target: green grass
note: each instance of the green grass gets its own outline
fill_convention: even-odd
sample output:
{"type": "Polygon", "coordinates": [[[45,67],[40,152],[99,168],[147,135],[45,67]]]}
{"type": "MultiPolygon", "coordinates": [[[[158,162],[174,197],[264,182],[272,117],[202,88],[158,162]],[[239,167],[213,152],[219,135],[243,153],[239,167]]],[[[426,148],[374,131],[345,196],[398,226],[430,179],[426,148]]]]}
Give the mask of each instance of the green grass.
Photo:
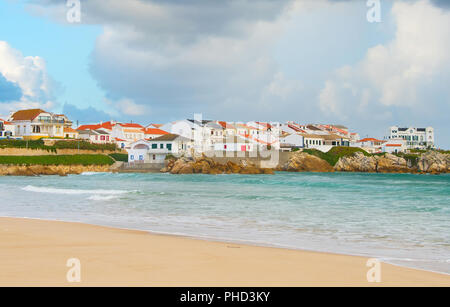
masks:
{"type": "Polygon", "coordinates": [[[114,159],[114,160],[124,162],[128,162],[128,154],[117,153],[113,153],[108,155],[114,159]]]}
{"type": "Polygon", "coordinates": [[[76,140],[70,141],[56,141],[53,146],[48,146],[44,145],[44,141],[42,139],[36,140],[20,140],[2,139],[0,142],[0,148],[18,148],[39,149],[46,150],[52,152],[57,152],[57,149],[78,149],[82,150],[105,151],[118,151],[117,145],[112,143],[106,144],[95,144],[85,141],[80,141],[76,140]]]}
{"type": "Polygon", "coordinates": [[[0,164],[17,165],[85,165],[83,166],[92,165],[111,165],[115,162],[112,158],[106,155],[44,155],[42,156],[0,156],[0,164]]]}
{"type": "Polygon", "coordinates": [[[334,147],[330,149],[327,153],[323,153],[323,152],[316,149],[305,149],[302,151],[315,156],[316,156],[326,161],[332,166],[333,166],[338,162],[339,158],[343,157],[344,156],[350,156],[357,152],[361,152],[366,156],[372,156],[361,148],[353,147],[341,147],[337,146],[339,147],[334,147]]]}
{"type": "Polygon", "coordinates": [[[85,141],[80,141],[75,140],[71,141],[56,141],[54,147],[58,149],[70,149],[91,150],[99,150],[103,151],[106,150],[110,151],[114,151],[118,150],[117,145],[112,143],[104,144],[95,144],[85,141]]]}

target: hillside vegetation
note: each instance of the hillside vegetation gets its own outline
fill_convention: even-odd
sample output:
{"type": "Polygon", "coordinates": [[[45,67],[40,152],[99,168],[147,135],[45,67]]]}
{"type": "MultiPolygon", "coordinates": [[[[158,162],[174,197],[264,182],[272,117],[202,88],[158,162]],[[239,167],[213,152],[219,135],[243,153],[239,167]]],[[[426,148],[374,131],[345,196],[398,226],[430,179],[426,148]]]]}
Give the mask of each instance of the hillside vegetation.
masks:
{"type": "Polygon", "coordinates": [[[2,139],[0,142],[0,148],[20,148],[37,149],[46,150],[52,152],[57,152],[57,149],[78,149],[82,150],[105,151],[117,151],[118,149],[115,144],[111,143],[105,144],[94,144],[87,141],[78,140],[64,141],[56,141],[53,146],[49,146],[45,145],[43,139],[35,140],[22,140],[2,139]]]}
{"type": "Polygon", "coordinates": [[[334,147],[329,150],[329,151],[325,153],[319,150],[315,149],[304,149],[303,152],[313,155],[322,159],[326,161],[332,166],[333,166],[338,162],[339,158],[346,156],[350,156],[354,154],[356,152],[361,152],[366,156],[371,156],[371,154],[367,153],[367,152],[360,148],[354,147],[341,147],[337,146],[339,147],[334,147]]]}
{"type": "Polygon", "coordinates": [[[98,154],[100,155],[53,155],[31,156],[0,156],[0,164],[17,165],[81,165],[85,166],[92,165],[111,165],[115,162],[110,156],[104,155],[98,154]]]}

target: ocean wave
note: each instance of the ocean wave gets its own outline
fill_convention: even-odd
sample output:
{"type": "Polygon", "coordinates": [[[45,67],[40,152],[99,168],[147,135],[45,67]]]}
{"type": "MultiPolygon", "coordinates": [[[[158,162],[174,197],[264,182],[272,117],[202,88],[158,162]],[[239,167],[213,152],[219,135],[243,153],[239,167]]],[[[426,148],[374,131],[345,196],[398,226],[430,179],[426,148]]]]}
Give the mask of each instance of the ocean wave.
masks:
{"type": "Polygon", "coordinates": [[[84,172],[79,175],[88,176],[100,174],[111,174],[111,172],[84,172]]]}
{"type": "Polygon", "coordinates": [[[114,190],[102,190],[98,189],[94,190],[69,189],[65,189],[45,187],[37,187],[35,186],[29,185],[27,186],[22,188],[22,190],[30,192],[46,193],[55,194],[63,194],[74,195],[85,194],[108,195],[112,195],[125,194],[134,191],[114,190]]]}
{"type": "Polygon", "coordinates": [[[98,201],[102,201],[111,200],[117,198],[117,195],[101,195],[95,194],[87,198],[90,200],[98,201]]]}

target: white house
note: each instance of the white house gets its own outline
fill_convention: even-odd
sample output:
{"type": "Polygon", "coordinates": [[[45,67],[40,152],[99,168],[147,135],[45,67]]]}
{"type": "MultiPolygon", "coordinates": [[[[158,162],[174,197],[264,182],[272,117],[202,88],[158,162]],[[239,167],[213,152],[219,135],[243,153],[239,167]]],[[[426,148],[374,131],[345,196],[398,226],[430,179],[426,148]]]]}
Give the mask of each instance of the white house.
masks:
{"type": "Polygon", "coordinates": [[[245,138],[240,136],[235,136],[237,137],[229,137],[225,138],[221,141],[214,144],[214,150],[216,151],[237,152],[251,152],[257,149],[254,143],[250,142],[249,141],[249,140],[245,138]]]}
{"type": "Polygon", "coordinates": [[[175,134],[167,134],[157,138],[149,140],[140,140],[131,144],[128,150],[128,161],[131,163],[163,163],[167,155],[182,156],[180,155],[190,156],[193,148],[192,140],[175,134]]]}
{"type": "Polygon", "coordinates": [[[70,127],[64,127],[63,131],[64,137],[64,138],[77,139],[79,135],[78,131],[70,127]]]}
{"type": "Polygon", "coordinates": [[[46,137],[55,137],[64,138],[64,127],[72,127],[72,122],[65,116],[61,114],[55,114],[39,109],[28,109],[26,110],[21,110],[16,112],[11,115],[8,121],[12,123],[15,127],[14,132],[15,136],[23,137],[25,139],[38,139],[46,137]]]}
{"type": "Polygon", "coordinates": [[[280,146],[282,150],[291,150],[297,148],[303,148],[304,146],[304,138],[302,135],[295,133],[291,133],[293,134],[284,134],[284,136],[281,136],[279,142],[280,142],[280,146]]]}
{"type": "Polygon", "coordinates": [[[14,135],[15,130],[15,126],[12,123],[2,119],[0,119],[0,138],[14,138],[15,134],[14,135]]]}
{"type": "Polygon", "coordinates": [[[352,146],[361,148],[362,149],[369,153],[378,153],[382,152],[382,147],[383,145],[386,141],[373,138],[365,138],[352,143],[352,146]]]}
{"type": "Polygon", "coordinates": [[[78,131],[78,138],[83,139],[92,143],[99,144],[113,143],[113,140],[109,134],[109,133],[103,130],[99,129],[95,130],[82,130],[78,131]]]}
{"type": "Polygon", "coordinates": [[[384,143],[383,143],[382,147],[382,151],[384,152],[393,153],[401,153],[399,152],[405,153],[408,149],[407,145],[407,141],[402,138],[397,138],[395,139],[390,139],[384,143]]]}
{"type": "Polygon", "coordinates": [[[420,149],[435,148],[434,131],[433,127],[420,128],[410,127],[408,128],[404,127],[392,126],[389,130],[389,134],[388,139],[394,139],[401,138],[406,141],[406,145],[408,149],[420,149]]]}
{"type": "MultiPolygon", "coordinates": [[[[148,141],[144,140],[139,140],[130,144],[130,149],[128,149],[128,161],[131,163],[151,163],[155,160],[151,161],[150,158],[149,151],[151,147],[151,145],[148,141]]],[[[165,155],[160,157],[158,155],[158,162],[162,162],[163,164],[165,157],[165,155]]]]}

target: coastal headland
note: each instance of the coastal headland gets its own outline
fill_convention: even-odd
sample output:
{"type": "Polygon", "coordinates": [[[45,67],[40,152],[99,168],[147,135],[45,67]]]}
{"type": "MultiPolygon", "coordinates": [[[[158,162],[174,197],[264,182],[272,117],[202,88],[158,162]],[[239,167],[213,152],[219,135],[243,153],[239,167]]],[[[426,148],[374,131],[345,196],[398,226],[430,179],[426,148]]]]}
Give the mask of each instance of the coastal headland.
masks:
{"type": "Polygon", "coordinates": [[[7,286],[345,286],[450,286],[450,276],[381,263],[380,268],[380,282],[368,282],[367,275],[371,268],[368,258],[362,257],[247,245],[234,243],[216,242],[176,236],[155,234],[139,231],[118,229],[77,223],[11,218],[0,218],[0,286],[7,286]],[[74,260],[79,261],[79,282],[69,282],[68,275],[73,266],[74,260]]]}
{"type": "Polygon", "coordinates": [[[277,152],[278,159],[271,168],[264,165],[265,161],[258,158],[242,157],[244,158],[210,157],[203,155],[199,157],[173,157],[166,159],[164,165],[159,168],[138,168],[134,166],[128,169],[124,168],[127,157],[127,153],[85,149],[81,152],[75,149],[59,149],[43,155],[42,149],[0,149],[0,153],[7,150],[9,154],[0,155],[0,175],[17,175],[22,176],[79,174],[85,172],[156,172],[160,171],[175,174],[193,174],[197,173],[208,174],[274,174],[274,171],[303,172],[358,172],[381,173],[400,173],[437,174],[450,172],[450,153],[432,150],[411,154],[370,154],[358,148],[342,147],[335,147],[325,154],[319,150],[307,149],[291,152],[277,152]]]}

